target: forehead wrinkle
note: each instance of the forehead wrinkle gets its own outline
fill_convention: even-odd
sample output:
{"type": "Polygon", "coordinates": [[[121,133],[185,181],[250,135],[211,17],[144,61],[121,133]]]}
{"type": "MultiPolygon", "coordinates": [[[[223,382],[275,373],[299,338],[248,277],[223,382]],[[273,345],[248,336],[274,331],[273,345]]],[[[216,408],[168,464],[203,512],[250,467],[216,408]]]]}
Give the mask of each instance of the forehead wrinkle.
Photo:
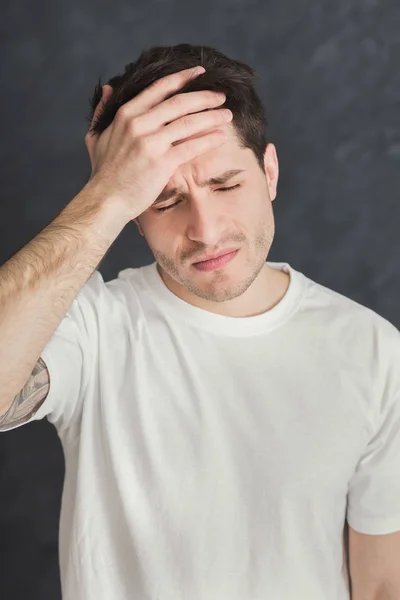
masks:
{"type": "MultiPolygon", "coordinates": [[[[232,169],[227,171],[226,171],[220,175],[212,177],[204,181],[199,183],[199,187],[202,188],[208,187],[212,185],[220,185],[224,183],[238,174],[245,171],[242,169],[232,169]]],[[[183,197],[187,197],[188,195],[185,191],[178,187],[175,187],[168,190],[163,190],[156,200],[153,204],[156,204],[165,201],[174,196],[178,195],[183,197]]]]}

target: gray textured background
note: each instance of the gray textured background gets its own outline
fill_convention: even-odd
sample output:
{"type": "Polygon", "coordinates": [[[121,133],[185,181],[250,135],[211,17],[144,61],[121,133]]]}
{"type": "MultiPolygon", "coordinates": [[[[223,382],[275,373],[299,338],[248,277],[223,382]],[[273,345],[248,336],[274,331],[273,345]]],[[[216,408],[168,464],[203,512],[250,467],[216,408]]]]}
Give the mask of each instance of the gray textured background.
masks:
{"type": "MultiPolygon", "coordinates": [[[[115,1],[72,0],[64,2],[3,1],[1,24],[1,162],[0,265],[33,237],[78,193],[90,174],[90,164],[84,143],[90,95],[100,75],[103,83],[135,59],[145,46],[186,43],[210,45],[253,66],[260,75],[258,89],[265,103],[270,124],[270,140],[276,145],[280,166],[280,181],[275,202],[276,236],[268,260],[285,261],[313,279],[369,307],[400,327],[400,211],[399,202],[400,130],[399,114],[400,76],[400,5],[398,0],[279,0],[204,0],[115,1]]],[[[57,545],[59,509],[63,477],[63,454],[54,428],[44,420],[0,435],[0,596],[5,599],[56,600],[60,597],[57,545]]],[[[121,269],[153,262],[153,256],[133,223],[127,224],[99,269],[106,280],[114,278],[121,269]]]]}

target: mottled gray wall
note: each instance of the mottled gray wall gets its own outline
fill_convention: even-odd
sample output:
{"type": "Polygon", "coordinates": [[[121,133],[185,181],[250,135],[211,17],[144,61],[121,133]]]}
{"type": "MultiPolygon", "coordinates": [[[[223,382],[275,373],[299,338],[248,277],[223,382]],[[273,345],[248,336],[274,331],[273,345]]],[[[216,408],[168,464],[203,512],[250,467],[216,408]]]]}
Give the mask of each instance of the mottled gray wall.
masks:
{"type": "MultiPolygon", "coordinates": [[[[400,142],[400,39],[400,5],[398,0],[258,0],[181,0],[96,2],[89,0],[72,0],[63,3],[10,0],[2,4],[1,31],[1,163],[0,264],[39,232],[73,198],[89,176],[89,162],[84,142],[89,96],[100,75],[103,82],[136,58],[144,46],[187,42],[213,46],[254,66],[260,75],[259,90],[269,113],[271,141],[275,142],[280,162],[280,182],[275,206],[276,238],[268,259],[288,262],[313,279],[352,298],[400,326],[400,205],[399,190],[400,142]]],[[[54,428],[44,421],[0,435],[0,597],[5,599],[54,600],[60,597],[57,548],[58,521],[64,457],[54,428]]],[[[147,264],[154,259],[134,224],[127,225],[100,267],[105,280],[112,279],[122,268],[147,264]]]]}

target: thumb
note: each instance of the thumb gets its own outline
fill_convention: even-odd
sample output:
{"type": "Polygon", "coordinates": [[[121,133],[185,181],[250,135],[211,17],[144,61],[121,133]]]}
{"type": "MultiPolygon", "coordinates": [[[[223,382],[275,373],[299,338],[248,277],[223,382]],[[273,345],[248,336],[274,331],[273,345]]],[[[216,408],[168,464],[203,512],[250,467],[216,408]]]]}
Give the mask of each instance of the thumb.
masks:
{"type": "MultiPolygon", "coordinates": [[[[102,112],[107,101],[113,92],[113,88],[110,85],[106,84],[102,87],[102,94],[101,98],[96,107],[92,118],[91,127],[93,123],[99,116],[101,112],[102,112]]],[[[89,130],[89,128],[85,136],[85,143],[90,155],[92,154],[95,144],[95,140],[92,134],[89,130]]]]}
{"type": "Polygon", "coordinates": [[[92,121],[92,124],[95,119],[97,119],[100,114],[103,110],[105,105],[112,94],[113,92],[113,88],[106,84],[102,87],[102,95],[100,100],[94,112],[94,113],[92,121]]]}
{"type": "Polygon", "coordinates": [[[110,85],[106,84],[103,86],[102,87],[102,100],[103,104],[107,103],[113,92],[113,88],[110,85]]]}

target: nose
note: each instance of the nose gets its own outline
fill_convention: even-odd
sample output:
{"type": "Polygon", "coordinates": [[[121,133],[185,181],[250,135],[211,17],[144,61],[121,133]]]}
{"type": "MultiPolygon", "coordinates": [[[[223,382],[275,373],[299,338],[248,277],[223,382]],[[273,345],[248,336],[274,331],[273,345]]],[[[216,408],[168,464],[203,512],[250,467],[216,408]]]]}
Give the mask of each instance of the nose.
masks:
{"type": "Polygon", "coordinates": [[[186,229],[186,235],[190,240],[209,247],[218,247],[222,239],[224,238],[227,231],[227,217],[216,205],[216,198],[204,197],[200,200],[192,200],[188,205],[186,229]]]}

